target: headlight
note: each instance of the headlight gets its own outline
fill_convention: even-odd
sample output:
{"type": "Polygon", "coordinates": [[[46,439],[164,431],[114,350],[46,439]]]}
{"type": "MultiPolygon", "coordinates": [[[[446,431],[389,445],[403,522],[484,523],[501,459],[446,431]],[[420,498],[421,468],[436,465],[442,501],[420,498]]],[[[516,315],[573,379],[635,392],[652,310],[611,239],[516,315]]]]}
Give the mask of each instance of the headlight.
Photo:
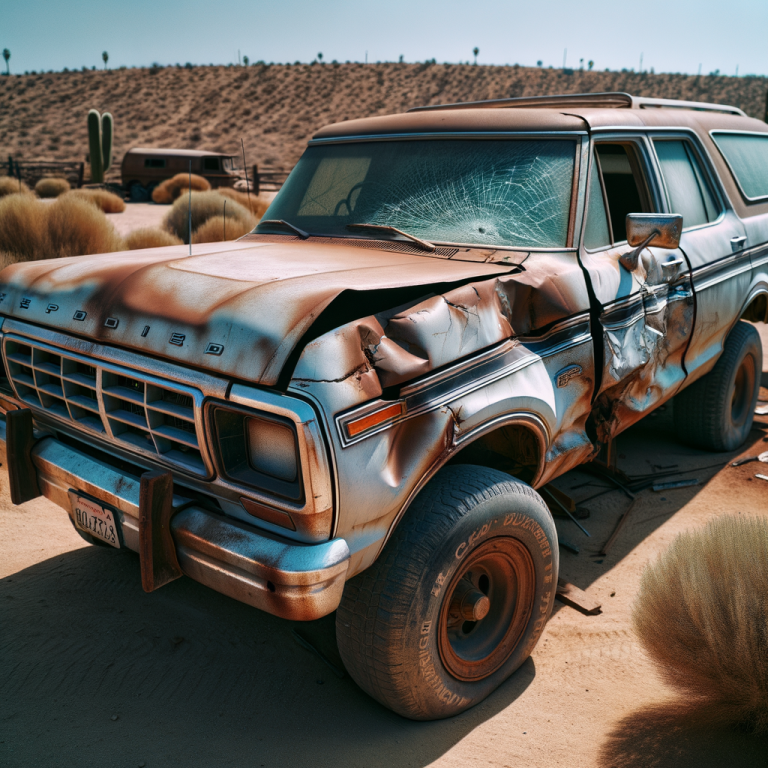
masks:
{"type": "Polygon", "coordinates": [[[247,412],[216,406],[213,411],[213,419],[221,466],[224,474],[232,481],[295,501],[301,501],[303,496],[298,445],[295,425],[292,421],[271,414],[247,412]]]}

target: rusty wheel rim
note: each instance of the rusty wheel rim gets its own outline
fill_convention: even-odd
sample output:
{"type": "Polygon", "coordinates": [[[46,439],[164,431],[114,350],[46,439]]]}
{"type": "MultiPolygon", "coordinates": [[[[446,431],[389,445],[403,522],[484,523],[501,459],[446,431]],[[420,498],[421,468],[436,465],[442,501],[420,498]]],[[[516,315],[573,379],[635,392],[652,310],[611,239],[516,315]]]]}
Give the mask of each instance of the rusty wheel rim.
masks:
{"type": "Polygon", "coordinates": [[[742,426],[746,420],[751,402],[754,389],[755,373],[755,362],[753,356],[749,355],[744,358],[736,373],[731,403],[731,419],[733,424],[738,427],[742,426]]]}
{"type": "Polygon", "coordinates": [[[511,656],[524,632],[532,613],[535,593],[535,571],[532,557],[522,543],[510,537],[497,537],[483,544],[468,554],[445,592],[439,622],[438,648],[441,660],[451,675],[460,680],[473,681],[484,679],[499,669],[511,656]]]}

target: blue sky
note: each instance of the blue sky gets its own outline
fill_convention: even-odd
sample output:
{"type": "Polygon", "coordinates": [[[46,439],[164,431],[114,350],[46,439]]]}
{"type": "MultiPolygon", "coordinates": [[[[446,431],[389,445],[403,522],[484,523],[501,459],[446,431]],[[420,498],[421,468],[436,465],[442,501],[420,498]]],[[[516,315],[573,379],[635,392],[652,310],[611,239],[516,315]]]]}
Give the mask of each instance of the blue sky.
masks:
{"type": "Polygon", "coordinates": [[[405,61],[459,62],[472,59],[472,47],[480,47],[479,64],[561,65],[567,47],[567,66],[578,67],[580,58],[595,60],[595,69],[639,68],[642,54],[644,70],[653,67],[656,72],[712,72],[768,75],[768,4],[767,0],[693,1],[647,0],[632,3],[609,0],[531,2],[525,3],[494,0],[276,0],[270,3],[251,0],[75,0],[0,0],[0,47],[11,49],[11,72],[102,66],[101,52],[108,50],[110,67],[184,63],[223,64],[237,61],[238,50],[253,61],[281,62],[310,61],[321,51],[326,61],[365,61],[396,61],[401,54],[405,61]]]}

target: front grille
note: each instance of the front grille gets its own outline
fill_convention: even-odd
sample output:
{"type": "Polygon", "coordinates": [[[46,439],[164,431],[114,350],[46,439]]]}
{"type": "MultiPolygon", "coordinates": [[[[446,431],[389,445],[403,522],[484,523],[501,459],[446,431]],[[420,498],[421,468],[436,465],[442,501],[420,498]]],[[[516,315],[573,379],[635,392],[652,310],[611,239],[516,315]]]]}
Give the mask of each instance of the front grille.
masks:
{"type": "Polygon", "coordinates": [[[4,347],[4,356],[9,378],[19,399],[33,408],[74,424],[85,431],[99,434],[127,447],[162,459],[194,474],[205,476],[208,472],[201,451],[203,436],[199,433],[199,392],[160,381],[152,377],[145,377],[60,351],[54,348],[6,337],[4,347]]]}

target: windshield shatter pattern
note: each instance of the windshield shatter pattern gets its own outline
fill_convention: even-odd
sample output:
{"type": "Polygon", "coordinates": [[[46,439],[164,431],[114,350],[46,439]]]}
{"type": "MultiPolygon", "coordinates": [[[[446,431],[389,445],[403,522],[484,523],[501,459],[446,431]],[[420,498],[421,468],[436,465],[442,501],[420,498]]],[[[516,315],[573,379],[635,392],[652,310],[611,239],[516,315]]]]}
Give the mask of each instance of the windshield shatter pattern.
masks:
{"type": "Polygon", "coordinates": [[[562,247],[566,245],[575,153],[574,140],[429,140],[372,142],[309,147],[264,218],[284,219],[311,233],[351,237],[347,224],[364,223],[391,226],[426,240],[494,246],[537,247],[562,247]]]}

